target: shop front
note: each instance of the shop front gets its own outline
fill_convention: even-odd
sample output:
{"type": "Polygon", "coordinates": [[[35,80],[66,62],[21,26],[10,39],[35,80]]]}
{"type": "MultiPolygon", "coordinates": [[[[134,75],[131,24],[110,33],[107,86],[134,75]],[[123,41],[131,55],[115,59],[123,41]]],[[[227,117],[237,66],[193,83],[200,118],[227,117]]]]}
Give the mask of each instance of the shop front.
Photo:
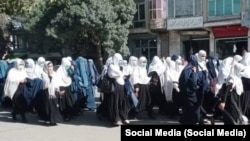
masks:
{"type": "Polygon", "coordinates": [[[183,44],[182,52],[185,58],[188,59],[190,56],[191,55],[196,53],[200,51],[198,50],[204,50],[208,53],[206,54],[209,55],[209,34],[205,31],[200,30],[200,31],[197,32],[197,33],[193,32],[192,35],[181,35],[181,40],[183,44]],[[198,33],[202,33],[204,34],[196,34],[198,33]]]}
{"type": "Polygon", "coordinates": [[[203,28],[203,19],[202,15],[197,17],[190,17],[180,18],[168,19],[167,24],[168,22],[167,29],[171,31],[170,32],[169,44],[170,52],[169,54],[171,55],[175,54],[179,54],[186,59],[188,59],[190,55],[197,53],[198,51],[202,49],[209,53],[209,32],[204,29],[203,28]]]}
{"type": "Polygon", "coordinates": [[[232,26],[228,26],[218,27],[214,27],[212,30],[214,35],[215,41],[215,56],[216,56],[220,59],[225,59],[226,57],[233,56],[234,54],[234,50],[240,47],[249,45],[248,44],[248,28],[240,25],[236,25],[232,26]]]}

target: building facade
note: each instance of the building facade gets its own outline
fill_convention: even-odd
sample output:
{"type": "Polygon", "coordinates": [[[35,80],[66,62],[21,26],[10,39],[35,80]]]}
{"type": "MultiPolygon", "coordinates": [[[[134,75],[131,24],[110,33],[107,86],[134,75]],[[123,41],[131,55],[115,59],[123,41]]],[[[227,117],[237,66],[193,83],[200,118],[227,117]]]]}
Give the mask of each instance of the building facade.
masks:
{"type": "Polygon", "coordinates": [[[167,9],[166,4],[167,0],[135,0],[137,11],[133,22],[133,26],[131,27],[129,36],[128,45],[130,49],[131,55],[138,56],[138,57],[142,55],[148,58],[148,60],[152,60],[153,56],[157,55],[159,56],[163,56],[168,54],[167,46],[168,44],[168,36],[166,26],[167,13],[166,11],[167,9]]]}
{"type": "Polygon", "coordinates": [[[233,54],[234,47],[246,46],[250,47],[250,31],[248,27],[250,26],[250,14],[249,10],[250,6],[250,0],[135,0],[137,7],[137,12],[134,21],[134,25],[130,30],[129,41],[129,45],[132,55],[138,56],[143,55],[147,57],[151,60],[152,56],[157,55],[161,57],[164,56],[170,56],[174,54],[179,54],[186,58],[195,53],[202,48],[207,51],[208,55],[216,55],[220,60],[233,54]]]}

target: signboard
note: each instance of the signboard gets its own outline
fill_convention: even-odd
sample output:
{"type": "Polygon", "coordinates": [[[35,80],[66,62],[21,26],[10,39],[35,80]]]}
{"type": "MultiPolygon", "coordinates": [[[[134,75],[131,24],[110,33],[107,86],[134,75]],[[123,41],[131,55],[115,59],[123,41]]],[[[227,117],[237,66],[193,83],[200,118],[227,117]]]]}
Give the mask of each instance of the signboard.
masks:
{"type": "Polygon", "coordinates": [[[186,29],[199,28],[203,27],[203,17],[190,17],[188,18],[180,18],[168,19],[167,22],[167,28],[168,30],[179,29],[186,29]]]}
{"type": "Polygon", "coordinates": [[[250,27],[250,11],[243,11],[241,14],[241,25],[244,26],[250,27]]]}

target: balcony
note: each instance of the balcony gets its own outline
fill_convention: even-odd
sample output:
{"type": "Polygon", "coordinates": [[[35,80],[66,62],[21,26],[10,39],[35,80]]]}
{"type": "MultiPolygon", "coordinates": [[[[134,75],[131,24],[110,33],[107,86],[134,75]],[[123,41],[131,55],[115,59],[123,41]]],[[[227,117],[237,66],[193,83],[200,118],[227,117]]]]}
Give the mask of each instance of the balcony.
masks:
{"type": "Polygon", "coordinates": [[[165,29],[166,31],[166,12],[167,14],[166,7],[166,0],[150,0],[149,3],[149,28],[152,30],[161,30],[165,29]]]}
{"type": "Polygon", "coordinates": [[[151,30],[161,30],[165,29],[165,31],[167,27],[166,26],[166,19],[150,19],[149,26],[151,30]]]}

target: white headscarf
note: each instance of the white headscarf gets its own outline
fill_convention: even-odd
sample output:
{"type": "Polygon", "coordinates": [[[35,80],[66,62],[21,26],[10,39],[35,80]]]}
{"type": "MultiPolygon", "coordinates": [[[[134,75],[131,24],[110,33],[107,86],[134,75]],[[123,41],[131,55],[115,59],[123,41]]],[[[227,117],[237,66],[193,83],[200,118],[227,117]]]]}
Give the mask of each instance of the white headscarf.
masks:
{"type": "Polygon", "coordinates": [[[25,65],[23,60],[18,58],[15,63],[15,67],[11,68],[9,72],[8,73],[5,84],[4,89],[4,95],[7,96],[12,99],[18,87],[20,82],[24,80],[26,77],[27,79],[27,74],[24,68],[24,64],[25,65]]]}
{"type": "Polygon", "coordinates": [[[50,61],[46,61],[46,62],[43,69],[42,77],[43,85],[43,89],[48,89],[49,96],[50,95],[55,96],[56,91],[59,91],[59,84],[58,86],[59,82],[58,77],[56,72],[52,71],[54,72],[52,73],[51,78],[49,77],[48,70],[48,65],[53,63],[50,61]]]}
{"type": "Polygon", "coordinates": [[[218,93],[224,83],[230,82],[233,83],[233,88],[235,88],[237,94],[240,95],[243,93],[243,85],[239,74],[243,69],[242,65],[239,64],[239,62],[241,59],[242,58],[238,55],[237,55],[233,57],[229,57],[225,59],[224,59],[219,68],[218,78],[218,82],[216,86],[216,94],[218,93]]]}
{"type": "Polygon", "coordinates": [[[196,55],[198,59],[198,62],[200,71],[205,70],[207,70],[206,63],[206,57],[207,55],[206,51],[202,50],[200,50],[196,55]]]}
{"type": "Polygon", "coordinates": [[[35,72],[35,63],[33,59],[30,58],[26,60],[26,62],[25,69],[29,79],[33,79],[37,78],[37,76],[35,72]]]}
{"type": "Polygon", "coordinates": [[[146,57],[142,56],[141,56],[138,61],[139,75],[138,74],[139,79],[138,77],[139,84],[149,84],[151,79],[152,78],[148,77],[148,75],[146,67],[147,61],[146,57]]]}
{"type": "Polygon", "coordinates": [[[179,62],[179,61],[176,62],[170,59],[172,58],[168,57],[167,57],[165,61],[166,63],[166,71],[164,73],[165,80],[163,85],[163,89],[165,94],[166,101],[172,102],[173,101],[172,96],[174,87],[178,92],[179,90],[178,85],[178,81],[180,73],[179,66],[177,66],[179,62]]]}
{"type": "Polygon", "coordinates": [[[99,78],[103,79],[103,78],[107,73],[108,67],[112,62],[112,57],[109,57],[106,61],[104,66],[103,67],[102,74],[101,72],[101,77],[99,78]]]}
{"type": "Polygon", "coordinates": [[[59,86],[67,87],[71,85],[72,81],[71,77],[69,76],[67,71],[70,67],[71,65],[71,61],[67,58],[62,58],[61,64],[57,70],[56,72],[58,77],[59,82],[59,86]]]}
{"type": "Polygon", "coordinates": [[[228,82],[229,80],[232,84],[233,82],[233,87],[231,87],[235,89],[237,94],[240,95],[244,92],[243,87],[243,85],[240,74],[241,71],[244,71],[245,68],[244,65],[241,64],[237,62],[234,62],[233,66],[232,67],[231,71],[229,75],[228,82]]]}
{"type": "Polygon", "coordinates": [[[116,52],[112,58],[112,64],[109,65],[108,72],[109,77],[114,78],[118,84],[123,85],[125,84],[124,78],[124,74],[126,74],[121,70],[120,69],[120,68],[123,63],[123,56],[122,58],[121,54],[117,53],[116,52]]]}
{"type": "Polygon", "coordinates": [[[131,75],[133,72],[134,68],[138,66],[138,58],[134,56],[130,56],[129,59],[129,60],[126,71],[125,72],[126,75],[131,75]]]}
{"type": "Polygon", "coordinates": [[[138,58],[134,56],[130,56],[129,61],[127,68],[125,72],[125,75],[130,76],[129,79],[130,82],[132,86],[139,83],[139,79],[138,81],[139,76],[137,75],[139,75],[138,62],[138,58]]]}
{"type": "Polygon", "coordinates": [[[44,57],[39,57],[37,60],[35,67],[35,72],[37,77],[40,78],[42,77],[43,68],[46,60],[45,59],[44,57]]]}
{"type": "Polygon", "coordinates": [[[158,56],[154,56],[152,61],[150,65],[149,64],[148,74],[149,74],[154,71],[158,74],[158,76],[162,75],[164,73],[165,69],[165,68],[164,64],[158,56]]]}
{"type": "Polygon", "coordinates": [[[160,78],[161,86],[162,87],[164,83],[164,73],[166,69],[166,67],[159,57],[158,56],[154,56],[152,61],[150,65],[149,64],[148,74],[150,74],[150,73],[155,71],[159,77],[160,78]]]}
{"type": "Polygon", "coordinates": [[[243,56],[242,60],[241,61],[242,64],[246,66],[249,66],[250,64],[250,53],[248,52],[246,52],[243,56]]]}

